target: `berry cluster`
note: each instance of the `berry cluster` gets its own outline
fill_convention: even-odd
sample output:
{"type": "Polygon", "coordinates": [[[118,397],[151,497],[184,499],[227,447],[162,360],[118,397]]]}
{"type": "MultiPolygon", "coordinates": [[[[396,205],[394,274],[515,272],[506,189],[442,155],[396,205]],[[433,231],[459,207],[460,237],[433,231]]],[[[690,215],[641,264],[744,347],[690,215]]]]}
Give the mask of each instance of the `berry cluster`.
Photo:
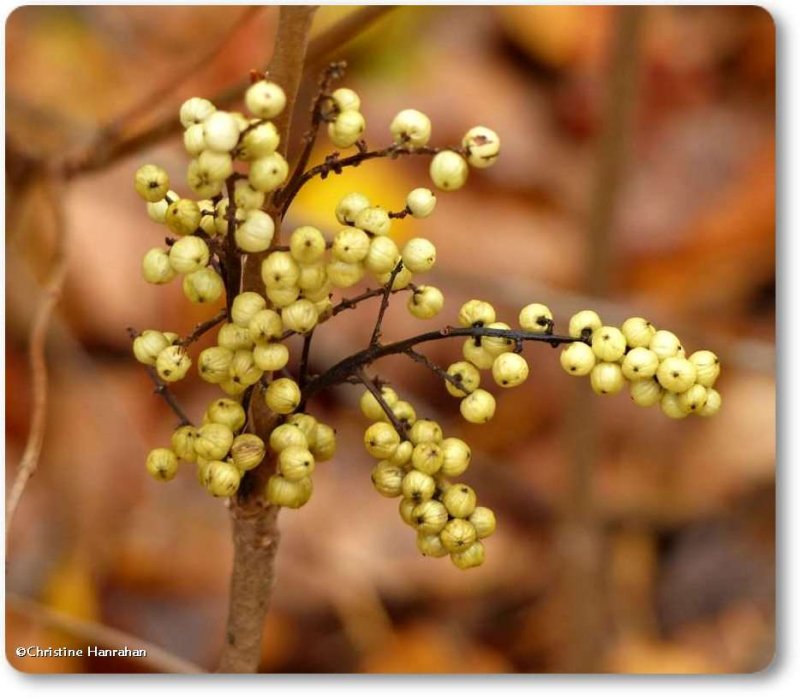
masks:
{"type": "Polygon", "coordinates": [[[692,414],[708,417],[717,413],[721,406],[721,395],[713,387],[720,373],[720,361],[713,352],[706,350],[696,351],[688,357],[678,337],[670,331],[657,329],[644,318],[637,317],[627,318],[620,328],[604,325],[596,312],[584,309],[573,316],[569,324],[569,336],[582,340],[564,346],[560,357],[561,365],[568,374],[579,376],[589,375],[593,392],[602,395],[618,393],[629,381],[631,398],[638,406],[649,407],[658,404],[668,417],[680,419],[692,414]]]}
{"type": "Polygon", "coordinates": [[[461,569],[479,566],[484,562],[485,552],[482,540],[495,531],[495,516],[490,508],[478,506],[475,491],[466,484],[449,481],[462,475],[468,467],[471,457],[470,447],[462,440],[454,437],[445,438],[440,426],[435,420],[417,419],[413,407],[388,386],[380,388],[381,402],[368,390],[362,395],[360,406],[362,413],[373,422],[365,431],[364,442],[367,452],[379,461],[370,474],[374,488],[384,497],[402,497],[399,508],[401,519],[417,531],[417,547],[423,555],[434,557],[450,556],[453,563],[461,569]],[[394,422],[403,429],[405,439],[390,422],[394,422]]]}

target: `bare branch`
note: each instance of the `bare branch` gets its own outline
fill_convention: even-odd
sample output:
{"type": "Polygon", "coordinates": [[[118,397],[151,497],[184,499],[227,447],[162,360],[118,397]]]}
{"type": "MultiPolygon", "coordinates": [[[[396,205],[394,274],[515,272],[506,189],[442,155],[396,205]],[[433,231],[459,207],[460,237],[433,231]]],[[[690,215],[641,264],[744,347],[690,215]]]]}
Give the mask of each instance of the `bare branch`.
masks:
{"type": "Polygon", "coordinates": [[[403,270],[403,261],[398,261],[391,273],[388,281],[383,290],[381,303],[372,336],[370,342],[370,346],[378,345],[380,341],[382,325],[384,316],[389,304],[389,300],[396,277],[403,270]]]}
{"type": "Polygon", "coordinates": [[[427,356],[412,349],[408,349],[403,353],[416,362],[421,364],[465,394],[472,392],[467,389],[459,378],[450,374],[440,366],[429,359],[427,356]]]}
{"type": "Polygon", "coordinates": [[[178,344],[185,347],[195,342],[203,335],[224,321],[228,316],[227,311],[223,309],[213,317],[195,326],[191,333],[179,341],[178,344]]]}

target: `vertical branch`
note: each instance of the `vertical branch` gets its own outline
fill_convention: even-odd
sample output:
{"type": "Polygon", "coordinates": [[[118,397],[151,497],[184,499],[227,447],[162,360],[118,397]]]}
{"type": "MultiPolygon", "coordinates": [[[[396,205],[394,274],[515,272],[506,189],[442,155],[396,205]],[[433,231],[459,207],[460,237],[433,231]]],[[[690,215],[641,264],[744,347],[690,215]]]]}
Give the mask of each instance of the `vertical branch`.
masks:
{"type": "Polygon", "coordinates": [[[402,271],[403,267],[402,261],[398,261],[391,273],[388,281],[384,289],[378,314],[372,336],[370,342],[370,346],[378,346],[381,336],[383,319],[386,311],[389,305],[389,300],[397,275],[402,271]]]}
{"type": "MultiPolygon", "coordinates": [[[[279,540],[277,522],[278,508],[265,501],[264,491],[268,478],[274,470],[274,460],[269,456],[258,467],[247,473],[235,498],[230,502],[233,531],[234,558],[232,570],[225,640],[218,671],[229,673],[252,673],[257,671],[265,616],[268,608],[274,581],[274,562],[279,540]]],[[[282,137],[281,147],[285,153],[288,133],[303,69],[311,23],[316,8],[311,6],[281,6],[273,59],[268,71],[270,78],[283,86],[287,99],[286,107],[275,123],[282,137]]],[[[276,422],[276,417],[266,408],[260,386],[254,390],[250,413],[252,430],[266,441],[276,422]]],[[[260,270],[263,255],[251,254],[245,260],[241,289],[263,292],[260,270]]],[[[278,237],[281,221],[272,209],[278,237]]]]}
{"type": "MultiPolygon", "coordinates": [[[[605,584],[603,564],[604,544],[597,524],[593,496],[593,476],[598,448],[597,421],[593,402],[585,398],[586,385],[575,385],[568,415],[569,448],[572,454],[569,477],[570,481],[562,525],[561,538],[564,560],[565,606],[570,609],[570,621],[567,631],[568,648],[564,672],[593,672],[601,670],[602,652],[606,637],[605,584]]],[[[613,249],[610,237],[628,142],[632,112],[635,104],[639,41],[643,10],[636,6],[617,7],[618,17],[612,52],[602,129],[597,146],[597,157],[589,208],[587,257],[585,262],[583,288],[589,294],[600,296],[607,294],[612,268],[613,249]]]]}

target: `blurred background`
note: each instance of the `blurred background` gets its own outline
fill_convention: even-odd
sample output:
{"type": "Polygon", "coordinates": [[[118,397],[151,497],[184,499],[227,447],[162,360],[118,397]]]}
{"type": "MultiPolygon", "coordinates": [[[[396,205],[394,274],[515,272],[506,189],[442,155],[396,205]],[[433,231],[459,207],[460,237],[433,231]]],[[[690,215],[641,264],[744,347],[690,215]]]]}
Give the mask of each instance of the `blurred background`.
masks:
{"type": "MultiPolygon", "coordinates": [[[[439,262],[429,281],[446,292],[445,313],[427,324],[410,317],[399,298],[389,312],[386,337],[400,338],[451,322],[464,299],[487,298],[512,325],[521,306],[538,300],[554,309],[557,330],[580,308],[596,308],[611,325],[637,314],[679,334],[689,351],[710,347],[722,360],[722,412],[713,419],[668,420],[658,409],[637,409],[624,394],[602,399],[560,369],[556,351],[539,344],[525,349],[532,371],[526,386],[499,395],[496,419],[480,428],[460,420],[457,402],[420,366],[392,358],[377,368],[405,397],[475,449],[466,480],[499,518],[484,566],[463,574],[446,561],[422,558],[395,505],[372,490],[356,387],[344,386],[309,405],[313,414],[339,429],[339,454],[315,472],[315,496],[302,511],[283,511],[275,593],[266,626],[260,669],[267,672],[753,672],[769,665],[775,645],[775,112],[775,28],[767,12],[754,7],[528,7],[399,7],[380,16],[357,38],[328,55],[349,61],[346,84],[361,94],[370,145],[388,144],[388,123],[400,108],[416,107],[432,117],[435,145],[457,144],[468,127],[483,123],[501,134],[503,151],[495,168],[472,172],[464,190],[441,195],[433,218],[395,222],[397,240],[423,234],[437,244],[439,262]]],[[[143,162],[158,162],[179,182],[188,161],[176,132],[178,106],[188,96],[216,97],[269,60],[277,7],[23,7],[6,24],[6,484],[12,483],[31,428],[34,374],[27,358],[33,317],[66,273],[60,298],[47,327],[48,402],[42,454],[8,537],[6,642],[12,665],[30,672],[154,671],[166,668],[156,660],[16,659],[13,647],[102,644],[108,628],[119,629],[210,670],[222,645],[231,550],[227,509],[198,486],[191,467],[166,486],[152,480],[143,469],[147,450],[167,443],[175,421],[130,353],[125,327],[187,330],[213,312],[186,302],[178,285],[155,288],[140,280],[141,254],[162,241],[164,231],[149,220],[132,186],[132,173],[143,162]],[[89,150],[100,158],[67,181],[42,178],[41,167],[89,150]],[[167,137],[135,139],[166,119],[167,137]]],[[[288,225],[310,223],[335,233],[334,207],[340,195],[358,189],[388,208],[400,209],[408,189],[428,185],[427,162],[375,161],[307,188],[293,206],[288,225]]],[[[375,307],[342,314],[317,334],[312,363],[315,371],[366,345],[375,307]]],[[[190,415],[198,418],[214,390],[195,378],[176,389],[190,415]]],[[[358,10],[324,6],[314,22],[317,35],[358,10]]],[[[458,341],[428,345],[430,357],[445,365],[461,357],[458,341]]],[[[301,98],[309,100],[317,77],[312,70],[301,98]]]]}

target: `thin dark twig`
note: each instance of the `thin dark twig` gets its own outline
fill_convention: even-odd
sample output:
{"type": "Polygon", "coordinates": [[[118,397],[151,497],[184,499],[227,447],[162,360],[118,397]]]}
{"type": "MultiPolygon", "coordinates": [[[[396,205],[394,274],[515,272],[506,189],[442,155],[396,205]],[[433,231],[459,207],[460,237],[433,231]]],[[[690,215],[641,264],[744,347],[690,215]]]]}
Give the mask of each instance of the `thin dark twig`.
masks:
{"type": "Polygon", "coordinates": [[[155,386],[154,393],[158,394],[167,404],[180,420],[180,425],[183,426],[193,424],[187,415],[174,394],[160,378],[154,368],[150,366],[144,366],[147,372],[155,386]]]}
{"type": "Polygon", "coordinates": [[[313,328],[311,331],[304,335],[302,351],[298,375],[298,381],[301,388],[306,384],[310,350],[314,332],[313,328]]]}
{"type": "Polygon", "coordinates": [[[291,191],[303,174],[310,158],[315,143],[319,128],[326,116],[322,108],[330,99],[329,91],[332,82],[343,77],[346,63],[342,61],[330,64],[322,74],[319,81],[317,94],[312,102],[311,111],[311,123],[303,138],[303,148],[294,167],[288,182],[281,192],[276,192],[275,204],[280,207],[283,191],[291,191]]]}
{"type": "Polygon", "coordinates": [[[287,186],[281,193],[281,201],[282,209],[286,211],[297,194],[306,183],[318,176],[324,179],[331,173],[340,174],[346,167],[355,167],[366,161],[385,157],[394,158],[409,155],[435,155],[443,149],[427,146],[415,148],[400,144],[393,144],[390,146],[375,150],[362,150],[350,156],[342,157],[338,152],[327,157],[324,162],[308,170],[294,182],[291,188],[287,186]]]}
{"type": "Polygon", "coordinates": [[[458,377],[450,374],[440,366],[429,359],[427,356],[412,349],[407,349],[404,353],[414,361],[423,365],[459,390],[466,394],[471,392],[458,377]]]}
{"type": "Polygon", "coordinates": [[[377,385],[375,379],[370,378],[363,369],[359,368],[353,372],[352,376],[365,386],[373,396],[397,432],[403,440],[407,439],[407,431],[405,426],[401,421],[394,413],[383,397],[381,390],[377,385]]]}
{"type": "Polygon", "coordinates": [[[227,310],[223,309],[211,318],[195,326],[191,333],[177,343],[181,346],[187,346],[198,340],[201,336],[222,322],[227,318],[227,310]]]}
{"type": "Polygon", "coordinates": [[[403,219],[407,217],[407,216],[411,214],[411,210],[407,207],[399,211],[395,212],[389,212],[388,217],[394,219],[403,219]]]}
{"type": "Polygon", "coordinates": [[[370,346],[378,345],[380,341],[382,325],[385,313],[389,305],[389,300],[396,277],[403,270],[403,263],[400,259],[392,270],[388,281],[383,290],[381,303],[372,336],[370,342],[370,346]]]}
{"type": "Polygon", "coordinates": [[[575,342],[589,343],[585,340],[567,336],[544,333],[535,333],[522,330],[510,330],[486,327],[448,327],[407,338],[390,344],[372,344],[363,350],[343,359],[323,373],[308,382],[304,390],[304,399],[307,399],[323,390],[346,381],[347,377],[352,375],[360,368],[365,367],[384,357],[403,353],[419,344],[455,337],[494,337],[507,339],[513,341],[530,341],[546,343],[554,347],[575,342]]]}
{"type": "Polygon", "coordinates": [[[235,178],[233,175],[226,180],[226,187],[228,195],[228,203],[226,212],[227,230],[227,242],[224,268],[226,269],[225,287],[226,291],[226,304],[228,316],[230,316],[233,301],[240,290],[242,266],[235,240],[236,222],[235,178]]]}

